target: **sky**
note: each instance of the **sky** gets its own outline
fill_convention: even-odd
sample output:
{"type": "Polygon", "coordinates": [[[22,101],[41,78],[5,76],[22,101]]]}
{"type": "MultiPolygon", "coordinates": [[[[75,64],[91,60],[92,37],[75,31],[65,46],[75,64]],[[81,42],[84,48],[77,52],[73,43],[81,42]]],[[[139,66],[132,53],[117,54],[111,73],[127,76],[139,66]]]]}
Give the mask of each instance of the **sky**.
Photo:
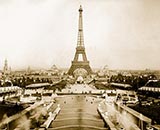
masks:
{"type": "Polygon", "coordinates": [[[84,41],[87,57],[90,62],[90,66],[93,68],[101,68],[106,65],[111,69],[160,69],[160,7],[160,1],[158,0],[132,0],[0,0],[0,69],[2,69],[6,58],[10,67],[13,69],[20,69],[29,67],[48,68],[55,64],[60,68],[69,68],[74,57],[77,43],[78,29],[79,6],[82,5],[83,11],[83,25],[84,41]]]}

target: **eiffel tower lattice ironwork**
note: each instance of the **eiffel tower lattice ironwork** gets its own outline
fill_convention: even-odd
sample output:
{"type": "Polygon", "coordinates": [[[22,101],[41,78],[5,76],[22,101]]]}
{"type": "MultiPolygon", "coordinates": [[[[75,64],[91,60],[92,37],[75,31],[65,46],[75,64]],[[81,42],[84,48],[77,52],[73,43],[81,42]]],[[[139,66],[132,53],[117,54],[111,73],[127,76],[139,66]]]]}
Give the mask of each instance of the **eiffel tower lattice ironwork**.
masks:
{"type": "Polygon", "coordinates": [[[86,56],[84,44],[83,31],[82,15],[83,10],[82,7],[83,6],[80,6],[79,11],[79,22],[78,37],[76,51],[74,58],[74,61],[73,59],[72,64],[68,72],[69,75],[73,75],[73,72],[77,69],[81,68],[86,70],[88,73],[89,74],[93,73],[92,72],[91,68],[89,64],[89,61],[87,60],[87,56],[86,56]]]}

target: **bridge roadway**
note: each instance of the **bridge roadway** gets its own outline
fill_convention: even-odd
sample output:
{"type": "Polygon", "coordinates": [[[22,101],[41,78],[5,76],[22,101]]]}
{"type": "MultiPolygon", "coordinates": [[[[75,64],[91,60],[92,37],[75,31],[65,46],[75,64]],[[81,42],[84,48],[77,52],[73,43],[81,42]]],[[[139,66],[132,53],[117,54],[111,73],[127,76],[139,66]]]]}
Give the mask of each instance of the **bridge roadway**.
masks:
{"type": "Polygon", "coordinates": [[[61,96],[56,98],[56,102],[59,104],[60,104],[61,111],[60,112],[56,118],[50,125],[48,129],[51,130],[105,130],[109,129],[105,127],[105,124],[99,114],[97,110],[98,105],[101,100],[101,99],[93,97],[94,96],[80,95],[64,95],[66,96],[61,96]]]}

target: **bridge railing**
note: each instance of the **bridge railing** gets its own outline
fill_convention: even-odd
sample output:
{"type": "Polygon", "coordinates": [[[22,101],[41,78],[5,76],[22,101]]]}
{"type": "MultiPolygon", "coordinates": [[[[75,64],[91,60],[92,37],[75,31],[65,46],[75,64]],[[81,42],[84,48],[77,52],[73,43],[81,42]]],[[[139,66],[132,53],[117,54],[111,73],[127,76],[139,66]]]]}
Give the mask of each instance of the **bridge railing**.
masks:
{"type": "Polygon", "coordinates": [[[97,109],[99,113],[103,119],[105,123],[105,125],[109,126],[110,130],[117,130],[115,125],[106,117],[104,113],[99,106],[98,109],[97,109]]]}
{"type": "Polygon", "coordinates": [[[50,125],[53,120],[55,119],[59,112],[60,112],[61,108],[60,109],[59,105],[53,113],[49,113],[49,117],[48,118],[44,123],[45,124],[41,125],[41,128],[49,128],[50,125]]]}

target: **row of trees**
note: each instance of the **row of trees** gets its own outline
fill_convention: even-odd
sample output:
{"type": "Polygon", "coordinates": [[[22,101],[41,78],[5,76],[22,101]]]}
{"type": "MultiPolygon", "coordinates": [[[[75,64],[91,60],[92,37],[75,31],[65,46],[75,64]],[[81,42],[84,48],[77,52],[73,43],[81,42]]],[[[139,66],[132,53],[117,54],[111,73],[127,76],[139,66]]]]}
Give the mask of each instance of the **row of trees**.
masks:
{"type": "Polygon", "coordinates": [[[48,78],[43,78],[35,77],[37,78],[31,77],[27,77],[21,76],[23,77],[16,77],[9,79],[11,80],[7,80],[3,81],[5,80],[0,80],[0,87],[5,87],[14,85],[12,86],[18,86],[23,88],[24,87],[30,84],[39,83],[52,83],[52,80],[48,78]]]}
{"type": "Polygon", "coordinates": [[[156,76],[152,74],[153,75],[133,75],[127,76],[120,74],[112,76],[111,77],[109,82],[122,83],[127,84],[131,84],[129,85],[134,86],[132,87],[136,90],[140,87],[145,85],[148,81],[148,80],[157,79],[157,77],[156,76]]]}

